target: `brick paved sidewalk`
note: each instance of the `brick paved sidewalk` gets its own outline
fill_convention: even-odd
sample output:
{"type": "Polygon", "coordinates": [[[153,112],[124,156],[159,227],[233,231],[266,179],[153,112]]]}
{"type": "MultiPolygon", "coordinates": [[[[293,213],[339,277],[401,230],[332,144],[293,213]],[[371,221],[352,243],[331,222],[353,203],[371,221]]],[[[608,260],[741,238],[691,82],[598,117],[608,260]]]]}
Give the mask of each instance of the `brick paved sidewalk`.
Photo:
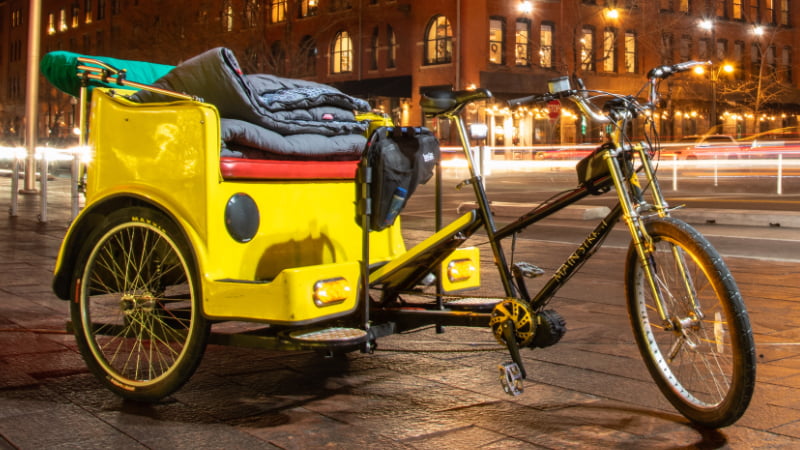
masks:
{"type": "MultiPolygon", "coordinates": [[[[284,353],[210,345],[196,375],[179,392],[159,404],[143,405],[122,401],[98,384],[79,357],[72,337],[63,331],[69,307],[50,292],[50,272],[69,218],[55,206],[46,225],[36,222],[37,199],[23,196],[19,218],[0,217],[0,448],[317,448],[563,448],[586,447],[644,448],[800,448],[800,291],[797,264],[736,259],[728,260],[747,302],[756,337],[759,360],[757,391],[748,412],[736,425],[717,431],[698,431],[672,409],[656,389],[637,353],[624,307],[620,249],[602,249],[555,299],[554,307],[566,318],[569,331],[558,346],[523,353],[529,376],[524,395],[512,399],[501,392],[495,366],[509,358],[504,350],[494,343],[488,329],[449,328],[439,336],[432,329],[381,339],[376,354],[326,359],[309,352],[284,353]]],[[[552,269],[569,249],[555,243],[518,243],[518,257],[552,269]]],[[[407,231],[409,241],[422,239],[421,232],[407,231]]],[[[9,190],[0,179],[0,193],[9,190]]]]}

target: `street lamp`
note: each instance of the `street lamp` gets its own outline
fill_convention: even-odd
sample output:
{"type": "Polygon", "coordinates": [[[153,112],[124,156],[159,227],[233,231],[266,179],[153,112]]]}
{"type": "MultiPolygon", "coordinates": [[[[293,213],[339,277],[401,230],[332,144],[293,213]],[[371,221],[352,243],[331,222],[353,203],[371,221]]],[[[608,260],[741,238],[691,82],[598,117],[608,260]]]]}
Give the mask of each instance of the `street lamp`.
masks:
{"type": "MultiPolygon", "coordinates": [[[[734,70],[734,66],[725,62],[715,70],[712,68],[709,73],[710,77],[712,93],[712,100],[709,121],[710,127],[714,130],[718,124],[717,111],[717,84],[722,73],[731,74],[734,70]]],[[[695,66],[694,70],[696,74],[703,75],[705,71],[704,66],[695,66]]]]}
{"type": "MultiPolygon", "coordinates": [[[[705,31],[709,32],[711,40],[710,44],[710,48],[707,49],[712,65],[711,75],[712,101],[709,121],[709,125],[713,131],[717,127],[716,104],[716,85],[718,76],[720,72],[719,70],[715,73],[713,69],[713,64],[716,64],[720,56],[718,52],[715,32],[716,30],[716,24],[714,19],[704,19],[699,22],[698,27],[705,31]]],[[[703,71],[702,66],[697,66],[695,70],[701,74],[703,71]]]]}
{"type": "Polygon", "coordinates": [[[521,0],[517,7],[519,13],[524,14],[530,14],[533,10],[533,5],[531,1],[527,0],[521,0]]]}

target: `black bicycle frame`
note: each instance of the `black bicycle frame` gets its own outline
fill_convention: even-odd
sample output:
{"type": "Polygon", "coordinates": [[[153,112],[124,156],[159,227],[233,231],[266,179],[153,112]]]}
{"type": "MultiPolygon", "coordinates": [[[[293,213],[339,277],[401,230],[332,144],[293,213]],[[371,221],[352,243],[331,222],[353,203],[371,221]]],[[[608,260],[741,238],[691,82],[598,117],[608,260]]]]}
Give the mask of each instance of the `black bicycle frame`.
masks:
{"type": "MultiPolygon", "coordinates": [[[[623,212],[621,206],[618,202],[584,240],[562,264],[555,272],[549,280],[530,301],[533,310],[538,310],[545,306],[549,300],[596,251],[622,216],[623,212]]],[[[557,212],[568,206],[581,200],[591,193],[590,188],[582,186],[566,192],[544,205],[534,209],[502,228],[494,232],[494,239],[498,241],[511,236],[557,212]]],[[[524,290],[523,286],[517,287],[524,290]]],[[[501,249],[499,245],[495,248],[501,249]]],[[[506,266],[505,271],[509,271],[506,266]]],[[[602,178],[599,182],[603,182],[602,178]]]]}

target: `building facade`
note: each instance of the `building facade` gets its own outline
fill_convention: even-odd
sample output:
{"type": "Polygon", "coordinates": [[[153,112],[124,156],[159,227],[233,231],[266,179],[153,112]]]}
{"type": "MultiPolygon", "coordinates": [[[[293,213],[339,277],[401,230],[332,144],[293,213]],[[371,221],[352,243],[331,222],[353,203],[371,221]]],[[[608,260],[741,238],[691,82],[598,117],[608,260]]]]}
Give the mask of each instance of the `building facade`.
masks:
{"type": "MultiPolygon", "coordinates": [[[[712,130],[738,136],[797,123],[800,79],[797,68],[798,1],[786,0],[234,0],[43,0],[41,52],[61,50],[170,64],[175,64],[212,47],[225,46],[234,50],[244,70],[317,80],[368,99],[374,108],[404,125],[426,123],[448,141],[449,131],[443,123],[426,122],[418,106],[420,93],[429,89],[455,89],[488,88],[495,99],[469,108],[466,121],[489,125],[489,145],[504,146],[597,141],[604,131],[593,127],[567,104],[554,119],[546,107],[506,108],[504,100],[545,91],[547,80],[565,75],[583,78],[586,87],[634,95],[651,67],[693,59],[712,61],[707,73],[675,77],[664,84],[665,105],[657,121],[661,134],[668,138],[712,130]]],[[[24,119],[29,0],[0,0],[0,81],[0,121],[5,138],[19,138],[24,119]]],[[[64,135],[75,125],[75,101],[41,82],[39,135],[45,137],[64,135]]]]}

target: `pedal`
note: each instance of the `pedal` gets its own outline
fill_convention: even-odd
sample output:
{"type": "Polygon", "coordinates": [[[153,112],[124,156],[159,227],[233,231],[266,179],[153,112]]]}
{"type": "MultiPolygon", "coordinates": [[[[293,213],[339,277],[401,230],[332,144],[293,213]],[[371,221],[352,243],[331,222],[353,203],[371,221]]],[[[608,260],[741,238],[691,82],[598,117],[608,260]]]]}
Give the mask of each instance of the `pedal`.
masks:
{"type": "Polygon", "coordinates": [[[512,265],[512,273],[515,277],[521,275],[526,278],[535,278],[544,274],[545,274],[545,270],[539,267],[527,262],[517,262],[512,265]]]}
{"type": "Polygon", "coordinates": [[[523,392],[523,377],[519,366],[513,362],[507,362],[498,366],[500,373],[500,379],[501,385],[506,394],[513,396],[520,396],[523,392]]]}

